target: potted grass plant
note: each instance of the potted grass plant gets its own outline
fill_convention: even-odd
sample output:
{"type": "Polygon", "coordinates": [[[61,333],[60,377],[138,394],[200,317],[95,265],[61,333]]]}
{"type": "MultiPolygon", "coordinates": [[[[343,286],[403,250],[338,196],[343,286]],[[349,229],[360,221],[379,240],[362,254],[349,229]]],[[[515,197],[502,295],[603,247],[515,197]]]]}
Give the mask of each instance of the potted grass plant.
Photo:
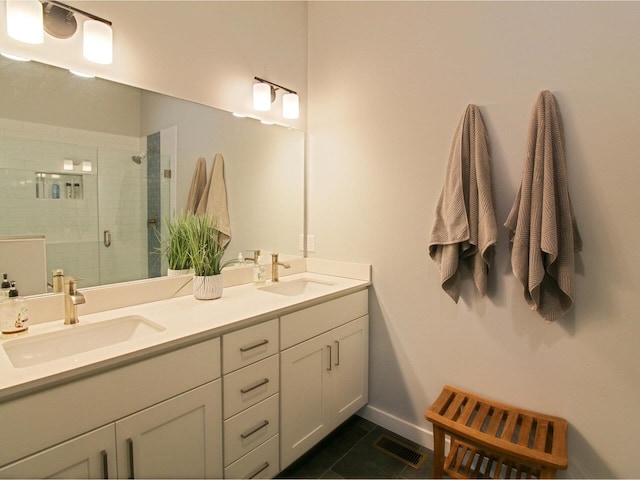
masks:
{"type": "Polygon", "coordinates": [[[162,242],[162,251],[168,263],[168,267],[167,276],[173,276],[189,274],[191,271],[191,264],[186,233],[187,221],[186,215],[180,214],[173,218],[165,221],[167,232],[167,236],[162,242]]]}
{"type": "Polygon", "coordinates": [[[193,290],[195,298],[204,300],[219,298],[222,294],[222,278],[221,274],[224,267],[238,260],[233,259],[223,263],[223,258],[226,248],[219,240],[219,233],[216,222],[209,215],[186,214],[185,219],[185,230],[191,267],[194,271],[193,290]]]}

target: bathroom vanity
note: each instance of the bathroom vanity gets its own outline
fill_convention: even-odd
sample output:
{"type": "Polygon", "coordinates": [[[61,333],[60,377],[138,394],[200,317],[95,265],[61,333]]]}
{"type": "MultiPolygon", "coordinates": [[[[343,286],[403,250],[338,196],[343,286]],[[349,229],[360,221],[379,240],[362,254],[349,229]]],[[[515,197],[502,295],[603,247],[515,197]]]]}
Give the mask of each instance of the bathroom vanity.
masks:
{"type": "Polygon", "coordinates": [[[0,350],[0,437],[5,440],[0,451],[0,477],[147,478],[272,478],[365,404],[368,398],[368,306],[369,266],[350,267],[322,262],[264,286],[245,284],[225,288],[222,299],[203,303],[188,295],[84,315],[79,326],[62,326],[62,319],[33,326],[27,338],[3,340],[0,350]],[[80,336],[65,344],[68,333],[91,331],[91,337],[111,338],[115,331],[130,331],[125,339],[86,350],[87,340],[80,336]],[[81,343],[86,346],[71,354],[46,350],[44,344],[67,347],[81,343]],[[40,350],[46,357],[33,359],[40,350]]]}

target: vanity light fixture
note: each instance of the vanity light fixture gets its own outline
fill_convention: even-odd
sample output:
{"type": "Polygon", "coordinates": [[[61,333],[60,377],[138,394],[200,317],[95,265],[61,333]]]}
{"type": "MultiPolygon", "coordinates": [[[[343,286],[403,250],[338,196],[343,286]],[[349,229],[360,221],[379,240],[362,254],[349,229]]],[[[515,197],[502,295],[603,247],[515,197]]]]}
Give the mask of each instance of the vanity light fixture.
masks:
{"type": "Polygon", "coordinates": [[[299,116],[299,98],[296,92],[290,89],[258,77],[253,78],[258,82],[253,84],[253,101],[254,109],[260,111],[269,111],[276,98],[276,92],[279,88],[287,92],[283,96],[283,117],[289,119],[297,119],[299,116]]]}
{"type": "Polygon", "coordinates": [[[111,64],[113,55],[112,26],[111,22],[87,12],[55,0],[43,0],[41,4],[40,0],[6,0],[7,22],[7,31],[11,37],[22,42],[36,44],[44,42],[44,31],[55,38],[64,39],[70,38],[76,33],[78,25],[76,14],[87,17],[83,25],[83,57],[92,62],[102,64],[111,64]]]}
{"type": "Polygon", "coordinates": [[[85,172],[91,172],[92,170],[92,162],[87,160],[83,160],[85,161],[82,161],[82,171],[85,172]]]}

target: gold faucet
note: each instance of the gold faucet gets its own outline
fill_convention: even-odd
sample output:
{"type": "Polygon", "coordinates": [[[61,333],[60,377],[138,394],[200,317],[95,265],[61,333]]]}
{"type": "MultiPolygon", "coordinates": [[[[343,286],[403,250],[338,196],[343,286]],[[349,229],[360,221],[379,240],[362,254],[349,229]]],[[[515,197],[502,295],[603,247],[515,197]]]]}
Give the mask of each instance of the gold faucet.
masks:
{"type": "Polygon", "coordinates": [[[79,321],[77,314],[77,305],[86,303],[84,295],[77,290],[76,280],[72,278],[65,279],[64,303],[65,301],[65,318],[64,325],[77,324],[79,321]]]}
{"type": "Polygon", "coordinates": [[[290,268],[290,264],[285,262],[279,262],[278,259],[278,253],[272,253],[272,282],[278,282],[279,280],[279,275],[278,266],[281,266],[287,269],[290,268]]]}

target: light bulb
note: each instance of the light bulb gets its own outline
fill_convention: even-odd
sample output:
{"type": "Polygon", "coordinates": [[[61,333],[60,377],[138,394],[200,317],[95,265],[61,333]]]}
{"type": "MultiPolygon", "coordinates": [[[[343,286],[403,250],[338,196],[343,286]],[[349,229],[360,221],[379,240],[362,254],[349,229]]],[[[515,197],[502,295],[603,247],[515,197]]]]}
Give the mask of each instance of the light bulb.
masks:
{"type": "Polygon", "coordinates": [[[255,110],[260,111],[269,111],[271,107],[271,87],[269,84],[258,82],[253,85],[253,106],[255,110]]]}
{"type": "Polygon", "coordinates": [[[83,31],[83,56],[87,59],[95,63],[102,64],[111,64],[113,53],[112,30],[110,26],[102,22],[95,20],[88,20],[84,22],[83,31]]]}
{"type": "Polygon", "coordinates": [[[282,102],[282,106],[283,108],[282,113],[284,118],[291,119],[295,119],[299,118],[299,98],[297,94],[293,93],[288,93],[283,95],[282,102]]]}
{"type": "Polygon", "coordinates": [[[16,40],[26,43],[33,44],[40,44],[44,42],[43,18],[43,11],[42,4],[37,0],[6,0],[7,34],[16,40]]]}

